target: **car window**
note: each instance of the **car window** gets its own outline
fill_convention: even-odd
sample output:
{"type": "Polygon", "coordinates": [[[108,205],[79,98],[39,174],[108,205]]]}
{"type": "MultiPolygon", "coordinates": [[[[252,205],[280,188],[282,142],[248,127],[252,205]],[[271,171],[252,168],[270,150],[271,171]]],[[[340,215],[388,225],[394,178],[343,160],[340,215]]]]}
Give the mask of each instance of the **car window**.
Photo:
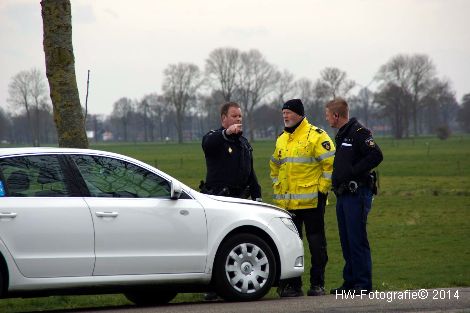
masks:
{"type": "Polygon", "coordinates": [[[0,159],[0,167],[5,181],[2,183],[6,192],[6,196],[15,197],[47,197],[70,196],[70,194],[57,156],[51,155],[45,155],[41,156],[22,156],[0,159]]]}
{"type": "Polygon", "coordinates": [[[170,198],[170,183],[161,177],[145,169],[125,161],[102,156],[74,155],[71,156],[78,168],[90,192],[90,196],[95,197],[114,197],[157,198],[170,198]]]}

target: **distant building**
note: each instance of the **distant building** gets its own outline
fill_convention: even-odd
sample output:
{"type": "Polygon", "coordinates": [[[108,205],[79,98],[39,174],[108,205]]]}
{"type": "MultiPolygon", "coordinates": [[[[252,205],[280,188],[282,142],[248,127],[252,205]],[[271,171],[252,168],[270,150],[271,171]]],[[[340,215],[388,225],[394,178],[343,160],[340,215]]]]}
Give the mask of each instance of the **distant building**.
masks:
{"type": "Polygon", "coordinates": [[[102,136],[103,141],[112,141],[114,137],[112,132],[108,131],[105,131],[102,136]]]}

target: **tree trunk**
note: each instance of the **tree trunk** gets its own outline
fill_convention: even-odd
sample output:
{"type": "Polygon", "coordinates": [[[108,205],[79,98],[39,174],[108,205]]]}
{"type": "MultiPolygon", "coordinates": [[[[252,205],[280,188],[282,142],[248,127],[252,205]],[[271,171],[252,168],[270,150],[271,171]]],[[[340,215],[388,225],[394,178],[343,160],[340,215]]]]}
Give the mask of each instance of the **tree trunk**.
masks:
{"type": "Polygon", "coordinates": [[[75,74],[73,49],[72,40],[71,7],[69,0],[41,0],[42,9],[43,29],[43,41],[46,64],[46,74],[48,79],[50,90],[50,94],[53,106],[54,120],[56,125],[59,145],[61,147],[65,147],[88,148],[88,140],[86,135],[84,115],[80,103],[75,74]]]}
{"type": "Polygon", "coordinates": [[[178,144],[184,143],[183,142],[183,123],[184,115],[182,111],[177,109],[176,112],[176,123],[178,140],[178,144]]]}

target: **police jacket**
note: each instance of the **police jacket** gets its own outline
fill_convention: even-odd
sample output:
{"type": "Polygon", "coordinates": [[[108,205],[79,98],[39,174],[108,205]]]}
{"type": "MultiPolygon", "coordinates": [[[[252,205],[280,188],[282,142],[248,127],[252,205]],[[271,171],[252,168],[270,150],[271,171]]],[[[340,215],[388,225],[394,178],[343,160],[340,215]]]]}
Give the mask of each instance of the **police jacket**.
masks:
{"type": "Polygon", "coordinates": [[[207,188],[212,189],[216,194],[225,187],[231,190],[230,196],[238,197],[249,186],[249,194],[252,199],[261,198],[261,188],[258,182],[253,166],[252,148],[247,139],[241,135],[232,134],[226,136],[224,127],[219,129],[210,131],[203,137],[202,146],[205,156],[207,169],[206,182],[207,188]]]}
{"type": "Polygon", "coordinates": [[[333,142],[325,131],[310,124],[305,117],[296,129],[291,133],[284,131],[277,139],[275,149],[270,161],[270,175],[272,180],[274,193],[273,197],[276,204],[288,210],[310,208],[316,208],[318,201],[318,193],[321,192],[326,194],[331,186],[331,178],[335,148],[333,142]]]}
{"type": "Polygon", "coordinates": [[[379,147],[375,142],[370,131],[358,122],[356,118],[352,118],[344,126],[340,128],[335,138],[336,148],[336,153],[334,161],[332,182],[334,188],[339,187],[342,183],[346,183],[353,180],[359,183],[368,184],[370,179],[370,171],[381,163],[383,156],[379,147]]]}

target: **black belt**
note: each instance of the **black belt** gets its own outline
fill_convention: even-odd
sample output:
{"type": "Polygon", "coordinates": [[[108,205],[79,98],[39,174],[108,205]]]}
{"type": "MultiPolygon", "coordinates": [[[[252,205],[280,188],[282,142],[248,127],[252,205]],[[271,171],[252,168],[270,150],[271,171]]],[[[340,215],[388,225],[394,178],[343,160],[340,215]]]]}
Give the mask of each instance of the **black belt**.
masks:
{"type": "Polygon", "coordinates": [[[336,195],[341,195],[349,193],[352,194],[356,193],[358,188],[360,187],[364,187],[365,186],[370,188],[371,187],[369,183],[363,183],[365,182],[350,180],[352,181],[346,182],[345,182],[336,187],[333,187],[333,190],[336,195]]]}

